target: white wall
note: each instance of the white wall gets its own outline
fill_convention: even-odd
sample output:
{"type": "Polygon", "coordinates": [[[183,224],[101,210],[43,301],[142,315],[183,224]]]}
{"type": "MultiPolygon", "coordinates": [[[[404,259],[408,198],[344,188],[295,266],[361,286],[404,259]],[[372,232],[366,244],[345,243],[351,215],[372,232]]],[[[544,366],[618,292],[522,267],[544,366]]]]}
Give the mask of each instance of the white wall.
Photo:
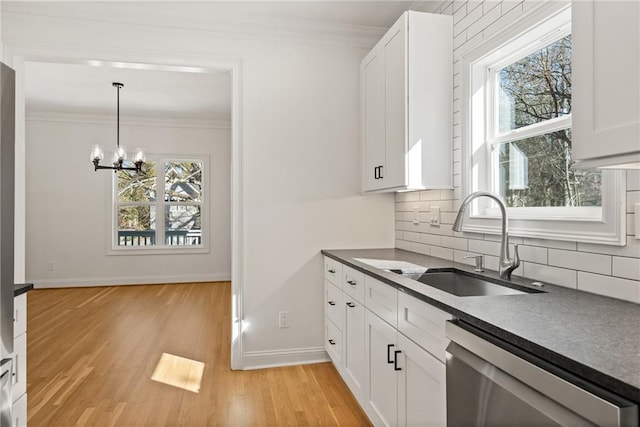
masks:
{"type": "MultiPolygon", "coordinates": [[[[121,24],[113,22],[118,15],[131,19],[137,10],[123,11],[129,3],[121,3],[116,6],[70,3],[51,12],[47,4],[17,3],[3,10],[3,32],[5,44],[16,49],[40,49],[43,55],[75,55],[79,51],[91,50],[99,57],[116,58],[121,55],[144,62],[147,57],[181,58],[185,60],[238,59],[242,61],[242,120],[243,212],[244,231],[242,260],[244,283],[244,318],[248,323],[243,342],[245,366],[309,360],[325,357],[323,349],[322,260],[319,251],[323,248],[392,247],[394,240],[394,200],[392,195],[360,196],[359,145],[359,64],[366,51],[361,42],[354,45],[338,43],[335,36],[307,41],[272,34],[266,37],[245,37],[236,33],[211,30],[202,22],[197,30],[171,28],[171,23],[161,28],[153,26],[153,14],[140,15],[140,24],[121,24]],[[82,15],[91,14],[92,8],[112,8],[113,15],[106,17],[104,10],[92,21],[47,15],[72,15],[75,7],[83,8],[82,15]],[[277,329],[278,311],[289,311],[291,328],[277,329]]],[[[77,164],[86,164],[84,151],[77,164]]],[[[48,179],[59,179],[57,172],[48,179]]],[[[189,27],[183,19],[179,26],[189,27]]]]}
{"type": "Polygon", "coordinates": [[[93,144],[101,144],[110,155],[109,147],[115,146],[115,124],[113,120],[98,120],[94,117],[35,115],[28,114],[26,134],[26,160],[28,167],[26,183],[26,279],[37,287],[60,287],[113,284],[187,282],[209,280],[231,280],[230,204],[230,151],[231,143],[229,127],[209,128],[165,127],[164,121],[134,125],[121,124],[121,141],[144,148],[149,155],[204,155],[210,158],[210,173],[205,192],[209,195],[210,241],[210,253],[174,255],[140,255],[132,256],[108,255],[111,243],[111,181],[114,174],[109,171],[95,171],[87,156],[93,144]],[[48,264],[52,264],[54,271],[48,271],[48,264]]]}
{"type": "MultiPolygon", "coordinates": [[[[460,78],[462,70],[458,52],[481,42],[521,17],[541,2],[535,0],[515,1],[455,1],[443,2],[435,12],[453,15],[454,25],[454,185],[455,191],[430,191],[396,194],[396,247],[438,257],[471,264],[474,260],[463,260],[464,255],[485,254],[487,268],[498,270],[499,236],[468,233],[454,233],[451,229],[460,200],[460,186],[462,174],[461,149],[463,142],[460,135],[461,106],[465,102],[461,97],[460,78]],[[428,212],[433,205],[442,208],[442,226],[430,226],[428,212]],[[416,205],[420,212],[420,224],[412,224],[412,209],[416,205]]],[[[627,213],[627,245],[623,247],[527,238],[510,238],[511,243],[520,243],[521,265],[513,274],[577,289],[640,303],[640,240],[635,239],[633,204],[640,200],[640,171],[628,171],[626,199],[627,213]]]]}

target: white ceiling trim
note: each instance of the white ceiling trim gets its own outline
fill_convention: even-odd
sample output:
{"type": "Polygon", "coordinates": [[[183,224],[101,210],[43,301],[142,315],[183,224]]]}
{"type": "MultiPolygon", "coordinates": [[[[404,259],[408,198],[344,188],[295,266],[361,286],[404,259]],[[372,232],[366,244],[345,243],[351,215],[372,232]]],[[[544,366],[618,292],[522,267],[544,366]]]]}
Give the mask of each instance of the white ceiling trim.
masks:
{"type": "MultiPolygon", "coordinates": [[[[11,19],[11,15],[28,15],[60,20],[75,20],[134,25],[138,28],[144,27],[155,28],[168,28],[180,30],[209,32],[218,37],[222,36],[235,39],[266,40],[345,45],[354,47],[367,48],[373,47],[386,31],[387,27],[345,24],[330,22],[320,22],[311,20],[269,17],[243,17],[233,16],[208,18],[203,16],[198,16],[176,7],[154,8],[151,16],[149,12],[150,2],[131,3],[123,2],[86,2],[90,7],[77,7],[83,2],[8,2],[2,1],[2,19],[11,19]]],[[[425,9],[419,6],[420,2],[415,2],[415,9],[425,9]]]]}
{"type": "MultiPolygon", "coordinates": [[[[142,127],[165,128],[217,129],[230,129],[231,125],[230,120],[218,119],[194,119],[132,116],[124,118],[120,117],[120,127],[142,127]]],[[[29,111],[26,116],[26,122],[46,122],[63,123],[84,124],[116,126],[116,118],[112,115],[60,113],[29,111]]]]}

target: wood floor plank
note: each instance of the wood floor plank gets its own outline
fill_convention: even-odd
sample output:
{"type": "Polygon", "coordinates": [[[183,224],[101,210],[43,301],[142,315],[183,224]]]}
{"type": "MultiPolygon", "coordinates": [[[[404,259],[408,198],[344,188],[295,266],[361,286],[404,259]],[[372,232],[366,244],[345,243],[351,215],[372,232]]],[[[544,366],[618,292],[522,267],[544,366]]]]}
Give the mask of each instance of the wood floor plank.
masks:
{"type": "MultiPolygon", "coordinates": [[[[246,371],[230,371],[230,282],[57,289],[30,291],[28,299],[28,422],[29,426],[261,426],[349,426],[370,425],[369,421],[332,365],[328,363],[246,371]],[[204,363],[199,393],[151,380],[163,353],[204,363]]],[[[185,376],[193,376],[199,369],[183,368],[185,376]]]]}

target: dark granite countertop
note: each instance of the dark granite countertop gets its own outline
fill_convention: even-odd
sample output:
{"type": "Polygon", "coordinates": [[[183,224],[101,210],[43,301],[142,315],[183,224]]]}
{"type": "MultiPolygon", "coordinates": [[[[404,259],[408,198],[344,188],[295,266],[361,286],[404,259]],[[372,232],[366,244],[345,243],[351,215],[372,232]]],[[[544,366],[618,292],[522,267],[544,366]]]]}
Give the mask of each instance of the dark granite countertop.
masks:
{"type": "Polygon", "coordinates": [[[14,297],[16,297],[32,289],[33,289],[34,285],[31,283],[24,283],[20,284],[14,284],[14,297]]]}
{"type": "MultiPolygon", "coordinates": [[[[431,268],[442,268],[453,267],[473,273],[473,268],[467,265],[397,249],[366,249],[362,250],[322,250],[323,254],[352,267],[431,304],[512,344],[572,373],[635,402],[640,403],[640,305],[545,283],[544,292],[519,295],[458,297],[400,275],[373,267],[356,259],[390,260],[403,261],[431,268]]],[[[532,281],[513,276],[512,283],[531,287],[532,281]]],[[[480,274],[491,277],[498,277],[496,272],[488,270],[480,274]]]]}

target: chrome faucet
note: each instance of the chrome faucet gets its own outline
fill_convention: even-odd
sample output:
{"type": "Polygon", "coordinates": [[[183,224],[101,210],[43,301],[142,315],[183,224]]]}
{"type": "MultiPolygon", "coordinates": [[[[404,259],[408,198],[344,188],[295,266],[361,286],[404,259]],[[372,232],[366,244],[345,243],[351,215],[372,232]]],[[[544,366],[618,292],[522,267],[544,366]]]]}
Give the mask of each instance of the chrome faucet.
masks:
{"type": "Polygon", "coordinates": [[[514,259],[509,257],[508,217],[506,207],[501,198],[497,195],[491,192],[477,191],[467,196],[462,202],[456,218],[452,227],[454,231],[461,231],[464,214],[468,206],[473,199],[483,196],[488,197],[496,201],[499,206],[501,214],[501,243],[499,267],[499,276],[503,279],[510,280],[512,271],[516,269],[520,264],[520,260],[518,252],[518,245],[514,245],[514,259]]]}

